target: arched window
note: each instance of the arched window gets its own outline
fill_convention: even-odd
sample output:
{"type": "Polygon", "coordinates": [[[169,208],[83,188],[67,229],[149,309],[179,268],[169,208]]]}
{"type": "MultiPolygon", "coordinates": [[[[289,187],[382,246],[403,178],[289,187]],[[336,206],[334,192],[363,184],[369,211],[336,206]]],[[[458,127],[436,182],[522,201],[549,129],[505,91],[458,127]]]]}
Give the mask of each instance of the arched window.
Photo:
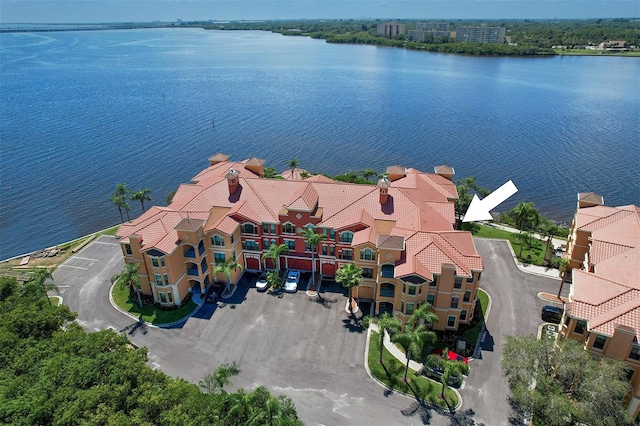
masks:
{"type": "Polygon", "coordinates": [[[347,243],[351,243],[353,239],[353,232],[349,231],[345,231],[345,232],[339,234],[339,242],[347,243]]]}
{"type": "Polygon", "coordinates": [[[394,276],[394,272],[395,268],[394,265],[386,264],[387,265],[382,265],[381,270],[381,275],[382,277],[393,278],[394,276]]]}
{"type": "Polygon", "coordinates": [[[283,233],[291,234],[295,234],[296,231],[295,228],[294,224],[290,222],[286,222],[282,225],[283,227],[283,233]]]}
{"type": "Polygon", "coordinates": [[[395,285],[391,283],[383,283],[381,284],[380,285],[380,296],[383,297],[394,297],[395,285]]]}
{"type": "Polygon", "coordinates": [[[221,236],[216,234],[211,237],[211,241],[212,245],[217,246],[224,246],[224,237],[221,236]]]}
{"type": "Polygon", "coordinates": [[[368,260],[375,261],[375,257],[376,255],[374,251],[369,248],[365,248],[365,249],[360,251],[360,259],[363,260],[368,260]]]}
{"type": "Polygon", "coordinates": [[[257,228],[254,224],[250,223],[246,223],[242,225],[242,233],[249,234],[257,234],[257,228]]]}

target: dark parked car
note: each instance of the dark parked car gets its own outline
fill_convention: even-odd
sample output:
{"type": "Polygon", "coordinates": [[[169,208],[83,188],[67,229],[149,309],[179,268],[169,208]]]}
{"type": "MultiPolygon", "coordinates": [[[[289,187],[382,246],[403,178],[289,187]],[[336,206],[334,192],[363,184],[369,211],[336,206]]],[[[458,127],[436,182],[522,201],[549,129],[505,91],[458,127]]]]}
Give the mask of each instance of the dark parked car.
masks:
{"type": "Polygon", "coordinates": [[[561,321],[563,313],[563,309],[559,307],[547,305],[542,308],[541,316],[543,321],[559,324],[561,321]]]}

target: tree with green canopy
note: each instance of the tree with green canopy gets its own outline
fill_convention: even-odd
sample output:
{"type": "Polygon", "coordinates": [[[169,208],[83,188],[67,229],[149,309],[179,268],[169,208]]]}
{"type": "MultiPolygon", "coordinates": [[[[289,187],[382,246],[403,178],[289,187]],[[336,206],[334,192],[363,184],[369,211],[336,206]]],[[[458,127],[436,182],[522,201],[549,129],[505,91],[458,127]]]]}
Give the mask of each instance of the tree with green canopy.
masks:
{"type": "Polygon", "coordinates": [[[584,349],[584,343],[570,339],[555,340],[546,338],[538,339],[534,336],[506,336],[502,353],[502,368],[510,387],[513,400],[518,406],[532,414],[534,424],[543,424],[553,426],[582,424],[599,425],[629,425],[631,420],[626,408],[625,398],[629,395],[631,388],[627,375],[627,368],[624,362],[594,355],[584,349]]]}
{"type": "Polygon", "coordinates": [[[122,212],[125,211],[127,216],[127,220],[130,221],[129,214],[130,207],[127,202],[127,198],[128,190],[125,183],[118,183],[115,190],[110,197],[110,201],[118,208],[121,218],[121,222],[124,223],[124,218],[122,212]]]}
{"type": "Polygon", "coordinates": [[[340,284],[345,288],[347,288],[349,293],[349,310],[352,315],[353,313],[353,300],[352,293],[353,289],[359,286],[363,278],[362,273],[362,269],[353,263],[349,263],[344,265],[336,271],[335,281],[340,284]]]}
{"type": "Polygon", "coordinates": [[[297,168],[299,164],[299,160],[298,160],[295,158],[294,158],[286,162],[291,171],[291,179],[295,178],[294,177],[294,172],[296,168],[297,168]]]}
{"type": "Polygon", "coordinates": [[[280,255],[289,253],[289,248],[284,244],[277,245],[272,243],[267,250],[262,256],[262,260],[269,259],[273,262],[275,266],[277,271],[280,271],[280,255]]]}
{"type": "Polygon", "coordinates": [[[111,282],[114,283],[119,281],[120,288],[129,287],[130,291],[136,293],[139,307],[142,308],[143,304],[141,296],[141,290],[140,281],[138,273],[139,264],[134,262],[129,262],[125,267],[122,272],[111,277],[111,282]]]}
{"type": "Polygon", "coordinates": [[[147,188],[143,189],[137,190],[131,193],[130,199],[132,200],[136,200],[141,202],[141,204],[143,212],[145,212],[145,208],[144,203],[146,201],[151,201],[151,197],[148,195],[151,193],[151,189],[147,188]]]}
{"type": "Polygon", "coordinates": [[[406,358],[406,363],[404,379],[406,381],[409,367],[409,363],[413,356],[419,356],[422,358],[430,344],[434,343],[436,340],[436,334],[432,331],[427,329],[425,325],[421,324],[414,328],[405,325],[404,331],[395,335],[391,342],[400,344],[405,352],[406,358]]]}
{"type": "Polygon", "coordinates": [[[431,354],[427,356],[425,363],[425,368],[429,368],[433,370],[441,372],[440,380],[442,385],[441,398],[445,399],[445,392],[449,384],[453,377],[461,377],[469,373],[469,368],[467,364],[462,361],[452,360],[448,358],[448,348],[445,348],[440,355],[436,354],[431,354]]]}
{"type": "MultiPolygon", "coordinates": [[[[317,247],[321,241],[327,239],[327,234],[317,234],[313,228],[308,228],[301,231],[300,233],[305,239],[306,244],[311,249],[312,261],[312,286],[316,287],[315,286],[315,255],[317,247]]],[[[320,293],[318,290],[318,296],[320,293]]]]}
{"type": "Polygon", "coordinates": [[[363,320],[363,325],[366,329],[371,323],[377,325],[380,331],[379,336],[379,362],[383,364],[383,352],[385,331],[389,335],[391,339],[398,333],[399,333],[402,327],[401,323],[398,318],[390,316],[388,312],[385,312],[377,318],[375,317],[365,317],[363,320]]]}
{"type": "Polygon", "coordinates": [[[226,281],[225,285],[226,287],[225,291],[228,291],[231,284],[231,273],[237,271],[243,271],[243,266],[234,259],[229,259],[224,263],[216,265],[213,270],[214,274],[222,273],[226,276],[226,281]]]}

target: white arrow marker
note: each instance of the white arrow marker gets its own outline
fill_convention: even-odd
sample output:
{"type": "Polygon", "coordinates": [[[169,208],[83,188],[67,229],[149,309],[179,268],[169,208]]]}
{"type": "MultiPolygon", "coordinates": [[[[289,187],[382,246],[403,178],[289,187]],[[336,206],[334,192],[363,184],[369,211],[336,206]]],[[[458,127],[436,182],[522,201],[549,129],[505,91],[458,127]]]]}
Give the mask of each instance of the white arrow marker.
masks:
{"type": "Polygon", "coordinates": [[[490,211],[492,210],[517,192],[518,190],[514,183],[510,180],[481,200],[475,194],[462,222],[471,222],[485,220],[493,220],[490,211]]]}

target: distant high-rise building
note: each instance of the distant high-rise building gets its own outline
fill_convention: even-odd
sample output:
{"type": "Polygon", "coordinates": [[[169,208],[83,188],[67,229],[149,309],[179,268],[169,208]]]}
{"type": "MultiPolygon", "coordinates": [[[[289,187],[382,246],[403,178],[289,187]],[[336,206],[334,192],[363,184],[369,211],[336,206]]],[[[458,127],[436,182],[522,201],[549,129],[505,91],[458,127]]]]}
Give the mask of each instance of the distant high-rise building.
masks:
{"type": "Polygon", "coordinates": [[[456,42],[481,43],[504,43],[505,39],[505,27],[489,27],[484,23],[479,26],[456,27],[456,42]]]}
{"type": "Polygon", "coordinates": [[[449,23],[445,22],[417,22],[414,30],[408,30],[407,32],[408,38],[412,41],[419,41],[421,42],[426,40],[428,35],[432,36],[434,40],[435,39],[440,39],[449,38],[450,34],[449,29],[449,23]]]}
{"type": "Polygon", "coordinates": [[[386,37],[391,38],[405,33],[405,25],[395,22],[390,22],[388,23],[382,23],[377,25],[377,35],[386,37]]]}
{"type": "Polygon", "coordinates": [[[418,30],[434,31],[449,32],[449,22],[440,21],[438,22],[432,21],[430,22],[420,22],[416,23],[415,29],[418,30]]]}

